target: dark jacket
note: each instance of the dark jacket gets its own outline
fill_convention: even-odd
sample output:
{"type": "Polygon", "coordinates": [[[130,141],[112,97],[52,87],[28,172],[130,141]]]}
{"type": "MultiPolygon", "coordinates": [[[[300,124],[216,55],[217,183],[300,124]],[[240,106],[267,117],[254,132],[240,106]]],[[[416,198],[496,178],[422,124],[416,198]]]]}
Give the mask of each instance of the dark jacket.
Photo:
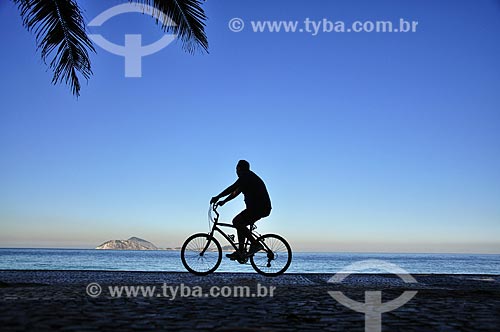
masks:
{"type": "Polygon", "coordinates": [[[230,186],[232,192],[233,191],[239,188],[244,195],[244,199],[247,209],[252,210],[269,216],[271,209],[271,201],[266,187],[262,179],[253,172],[252,171],[248,171],[241,174],[238,179],[234,184],[230,186]]]}

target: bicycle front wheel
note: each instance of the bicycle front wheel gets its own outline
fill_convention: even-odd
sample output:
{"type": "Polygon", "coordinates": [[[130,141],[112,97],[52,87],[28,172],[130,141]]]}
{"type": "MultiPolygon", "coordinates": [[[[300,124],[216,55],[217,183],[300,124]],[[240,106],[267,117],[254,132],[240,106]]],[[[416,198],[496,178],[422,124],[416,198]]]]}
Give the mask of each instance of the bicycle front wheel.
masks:
{"type": "Polygon", "coordinates": [[[256,253],[250,257],[250,262],[255,271],[266,276],[276,276],[285,272],[291,264],[292,256],[291,247],[283,237],[275,234],[267,234],[258,238],[257,240],[265,245],[266,248],[256,253]]]}
{"type": "Polygon", "coordinates": [[[220,244],[215,237],[205,233],[199,233],[193,235],[186,240],[183,245],[181,251],[181,259],[184,266],[188,271],[196,275],[207,275],[215,271],[220,265],[222,258],[222,249],[220,244]]]}

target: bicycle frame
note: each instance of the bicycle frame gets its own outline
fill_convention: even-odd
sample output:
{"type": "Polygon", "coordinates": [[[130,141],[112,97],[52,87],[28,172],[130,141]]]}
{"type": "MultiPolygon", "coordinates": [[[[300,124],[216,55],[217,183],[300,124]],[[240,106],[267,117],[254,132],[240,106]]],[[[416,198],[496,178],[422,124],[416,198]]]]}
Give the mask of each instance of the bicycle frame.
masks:
{"type": "MultiPolygon", "coordinates": [[[[219,219],[220,215],[217,210],[218,204],[213,204],[210,209],[217,215],[213,218],[213,225],[211,230],[209,233],[210,237],[205,247],[200,254],[201,257],[209,247],[211,243],[211,239],[213,238],[216,231],[224,237],[232,246],[236,250],[238,250],[237,246],[235,241],[231,239],[231,237],[224,232],[219,226],[224,227],[236,228],[234,225],[226,223],[219,223],[219,219]]],[[[250,228],[253,237],[257,238],[261,235],[253,231],[256,227],[253,223],[250,228]]],[[[269,252],[269,248],[262,240],[261,243],[265,249],[266,252],[269,252]]],[[[249,240],[247,239],[245,246],[245,248],[249,240]]]]}

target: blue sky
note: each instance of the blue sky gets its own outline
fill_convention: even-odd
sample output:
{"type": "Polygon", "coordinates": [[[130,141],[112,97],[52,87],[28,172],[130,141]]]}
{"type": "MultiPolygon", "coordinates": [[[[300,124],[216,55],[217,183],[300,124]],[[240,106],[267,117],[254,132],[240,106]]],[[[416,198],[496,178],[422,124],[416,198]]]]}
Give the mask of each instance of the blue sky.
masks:
{"type": "MultiPolygon", "coordinates": [[[[51,75],[37,53],[33,35],[23,29],[17,9],[10,1],[0,3],[1,58],[0,121],[0,247],[70,247],[91,248],[107,240],[140,236],[162,247],[179,245],[192,233],[207,230],[208,200],[236,179],[235,163],[246,158],[267,184],[273,204],[272,216],[260,222],[259,231],[283,234],[296,250],[341,251],[455,252],[500,253],[500,61],[500,4],[494,0],[470,1],[242,1],[218,0],[205,3],[210,54],[187,55],[178,41],[142,61],[142,78],[124,78],[124,59],[99,48],[92,57],[94,74],[77,100],[64,85],[52,86],[51,75]],[[252,33],[249,22],[253,20],[305,20],[320,20],[418,20],[417,33],[321,33],[315,36],[305,33],[252,33]],[[228,30],[228,21],[237,16],[247,23],[243,32],[235,33],[228,30]]],[[[125,33],[141,33],[144,44],[153,42],[163,35],[150,17],[138,14],[123,14],[90,31],[122,45],[125,33]]],[[[81,1],[88,21],[121,0],[105,2],[81,1]]],[[[241,197],[223,208],[223,219],[228,220],[245,206],[241,197]]]]}

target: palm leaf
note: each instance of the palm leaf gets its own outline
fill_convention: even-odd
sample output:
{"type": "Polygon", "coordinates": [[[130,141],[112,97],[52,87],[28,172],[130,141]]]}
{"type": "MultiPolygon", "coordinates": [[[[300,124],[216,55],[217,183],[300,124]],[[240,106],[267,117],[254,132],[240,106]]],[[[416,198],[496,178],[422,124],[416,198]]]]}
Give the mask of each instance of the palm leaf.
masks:
{"type": "Polygon", "coordinates": [[[134,2],[138,2],[155,8],[153,15],[164,31],[171,32],[178,35],[183,44],[183,49],[190,53],[194,53],[197,49],[201,48],[208,53],[208,41],[205,32],[205,21],[207,18],[201,6],[201,0],[134,0],[134,2]],[[176,24],[171,26],[171,19],[176,24]]]}
{"type": "Polygon", "coordinates": [[[91,66],[88,51],[96,52],[85,31],[85,25],[80,9],[75,1],[71,0],[13,0],[20,10],[24,26],[30,31],[34,32],[37,40],[37,47],[41,52],[42,60],[47,63],[47,57],[52,57],[49,66],[54,72],[52,84],[64,82],[70,86],[73,94],[79,97],[81,86],[79,80],[78,73],[88,80],[92,74],[91,66]]]}

